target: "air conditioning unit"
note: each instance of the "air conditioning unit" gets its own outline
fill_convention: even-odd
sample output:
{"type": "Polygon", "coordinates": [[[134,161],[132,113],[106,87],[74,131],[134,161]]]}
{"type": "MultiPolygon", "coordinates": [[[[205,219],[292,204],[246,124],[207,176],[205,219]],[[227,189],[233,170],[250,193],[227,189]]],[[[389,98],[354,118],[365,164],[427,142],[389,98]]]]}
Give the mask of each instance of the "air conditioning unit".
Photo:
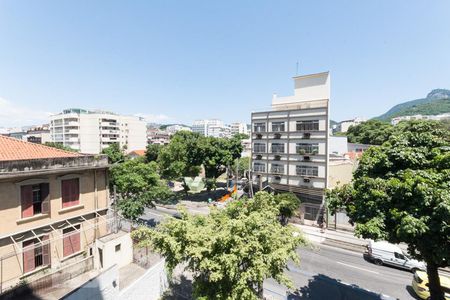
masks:
{"type": "Polygon", "coordinates": [[[256,139],[262,139],[262,134],[258,133],[257,135],[256,133],[256,139]]]}
{"type": "Polygon", "coordinates": [[[279,155],[275,155],[274,158],[274,160],[278,160],[277,161],[281,160],[281,156],[279,155]]]}
{"type": "Polygon", "coordinates": [[[303,133],[303,138],[306,139],[310,139],[311,135],[312,134],[308,132],[304,132],[306,133],[303,133]]]}
{"type": "Polygon", "coordinates": [[[256,160],[261,160],[262,159],[262,155],[256,155],[256,160]]]}
{"type": "Polygon", "coordinates": [[[310,183],[310,178],[303,178],[303,182],[306,183],[310,183]]]}
{"type": "Polygon", "coordinates": [[[305,161],[310,161],[311,160],[310,156],[304,156],[303,159],[305,161]]]}
{"type": "Polygon", "coordinates": [[[281,176],[274,176],[274,180],[276,181],[280,181],[281,180],[281,176]]]}
{"type": "Polygon", "coordinates": [[[281,139],[281,134],[279,133],[275,133],[274,135],[274,139],[281,139]]]}

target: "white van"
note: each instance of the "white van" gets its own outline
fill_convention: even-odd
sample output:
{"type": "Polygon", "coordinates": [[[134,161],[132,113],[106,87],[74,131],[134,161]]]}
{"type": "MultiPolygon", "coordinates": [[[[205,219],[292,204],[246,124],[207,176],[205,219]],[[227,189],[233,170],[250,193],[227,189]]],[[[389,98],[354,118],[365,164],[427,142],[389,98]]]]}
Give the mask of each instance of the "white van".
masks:
{"type": "Polygon", "coordinates": [[[384,241],[375,242],[371,240],[367,246],[368,250],[368,255],[371,261],[378,265],[389,265],[406,269],[414,272],[417,270],[425,270],[426,266],[424,262],[416,261],[418,260],[411,259],[397,246],[384,241]]]}

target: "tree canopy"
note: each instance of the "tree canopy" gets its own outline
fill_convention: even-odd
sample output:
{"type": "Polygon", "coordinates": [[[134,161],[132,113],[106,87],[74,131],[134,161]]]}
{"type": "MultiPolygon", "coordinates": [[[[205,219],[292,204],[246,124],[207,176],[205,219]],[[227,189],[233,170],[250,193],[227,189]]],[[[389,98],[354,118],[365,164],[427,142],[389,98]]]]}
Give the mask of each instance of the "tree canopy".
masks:
{"type": "Polygon", "coordinates": [[[295,213],[300,206],[301,202],[299,198],[293,193],[281,193],[274,196],[274,201],[277,206],[279,211],[280,221],[282,225],[287,225],[289,219],[295,215],[295,213]]]}
{"type": "Polygon", "coordinates": [[[55,148],[67,151],[74,152],[78,152],[78,150],[76,150],[68,146],[66,146],[62,143],[56,142],[45,142],[45,144],[44,145],[55,148]]]}
{"type": "Polygon", "coordinates": [[[344,207],[352,222],[356,222],[356,234],[366,238],[386,240],[393,243],[407,243],[409,252],[413,257],[426,261],[432,299],[444,299],[439,287],[439,279],[436,268],[448,266],[450,255],[450,227],[448,223],[450,215],[450,132],[438,122],[420,121],[413,122],[403,122],[397,125],[387,141],[378,147],[372,147],[364,153],[351,185],[342,186],[329,194],[330,205],[333,209],[344,207]]]}
{"type": "Polygon", "coordinates": [[[143,158],[135,158],[137,159],[127,160],[120,164],[114,165],[110,170],[110,182],[111,186],[116,186],[116,190],[121,201],[119,207],[125,217],[134,220],[138,218],[143,212],[145,206],[154,206],[154,201],[162,201],[174,196],[173,192],[169,189],[165,182],[161,179],[157,172],[157,166],[155,162],[145,163],[143,158]]]}
{"type": "Polygon", "coordinates": [[[112,164],[126,160],[125,159],[125,155],[123,149],[121,149],[119,143],[114,143],[107,147],[108,148],[103,149],[101,153],[107,155],[108,157],[109,163],[113,163],[112,164]]]}
{"type": "Polygon", "coordinates": [[[148,162],[157,161],[158,158],[160,153],[163,146],[159,144],[148,144],[146,148],[145,157],[146,155],[146,161],[148,162]]]}
{"type": "Polygon", "coordinates": [[[377,120],[370,120],[354,126],[350,126],[347,132],[347,138],[350,143],[356,143],[376,145],[380,145],[387,141],[393,131],[393,127],[390,123],[384,122],[377,120]]]}
{"type": "Polygon", "coordinates": [[[143,227],[133,232],[132,236],[142,246],[150,246],[165,257],[167,269],[171,272],[178,264],[185,264],[187,270],[193,274],[194,295],[196,299],[258,299],[262,293],[262,286],[264,279],[271,277],[280,283],[292,288],[292,282],[283,274],[289,260],[300,261],[295,250],[300,245],[305,244],[305,240],[293,226],[282,226],[278,220],[279,210],[274,204],[274,196],[265,192],[258,192],[253,199],[237,200],[232,202],[222,210],[213,209],[209,215],[191,215],[182,210],[182,220],[170,219],[159,225],[156,230],[143,227]]]}

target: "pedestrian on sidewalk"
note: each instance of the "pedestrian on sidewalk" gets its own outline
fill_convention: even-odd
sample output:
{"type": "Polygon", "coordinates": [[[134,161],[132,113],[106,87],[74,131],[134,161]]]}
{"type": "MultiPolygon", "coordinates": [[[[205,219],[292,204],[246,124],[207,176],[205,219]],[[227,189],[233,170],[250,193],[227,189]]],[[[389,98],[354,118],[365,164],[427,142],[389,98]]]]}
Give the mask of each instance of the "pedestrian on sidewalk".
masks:
{"type": "Polygon", "coordinates": [[[317,221],[320,228],[320,232],[323,233],[325,232],[325,224],[323,215],[321,215],[318,217],[318,221],[317,221]]]}

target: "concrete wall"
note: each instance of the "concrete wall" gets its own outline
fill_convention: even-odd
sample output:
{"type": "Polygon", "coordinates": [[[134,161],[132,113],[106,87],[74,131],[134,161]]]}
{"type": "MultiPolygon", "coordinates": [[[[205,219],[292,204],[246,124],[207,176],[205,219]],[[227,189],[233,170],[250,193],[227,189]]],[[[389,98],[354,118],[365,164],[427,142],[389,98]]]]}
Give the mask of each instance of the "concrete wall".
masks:
{"type": "Polygon", "coordinates": [[[129,264],[133,261],[133,245],[130,233],[120,231],[117,233],[112,233],[97,240],[95,246],[96,265],[104,269],[107,269],[114,265],[118,265],[119,268],[129,264]],[[102,266],[100,266],[100,262],[98,260],[98,249],[102,249],[102,266]],[[117,250],[116,246],[121,248],[117,250]]]}
{"type": "Polygon", "coordinates": [[[165,261],[166,260],[162,260],[147,270],[145,274],[130,285],[124,289],[120,291],[120,299],[147,300],[155,300],[159,299],[163,293],[168,287],[168,283],[167,276],[164,265],[165,261]]]}
{"type": "Polygon", "coordinates": [[[70,300],[94,300],[101,299],[105,300],[114,299],[132,299],[130,298],[119,298],[119,274],[118,267],[114,265],[100,274],[100,275],[89,281],[68,295],[61,299],[70,300]]]}

